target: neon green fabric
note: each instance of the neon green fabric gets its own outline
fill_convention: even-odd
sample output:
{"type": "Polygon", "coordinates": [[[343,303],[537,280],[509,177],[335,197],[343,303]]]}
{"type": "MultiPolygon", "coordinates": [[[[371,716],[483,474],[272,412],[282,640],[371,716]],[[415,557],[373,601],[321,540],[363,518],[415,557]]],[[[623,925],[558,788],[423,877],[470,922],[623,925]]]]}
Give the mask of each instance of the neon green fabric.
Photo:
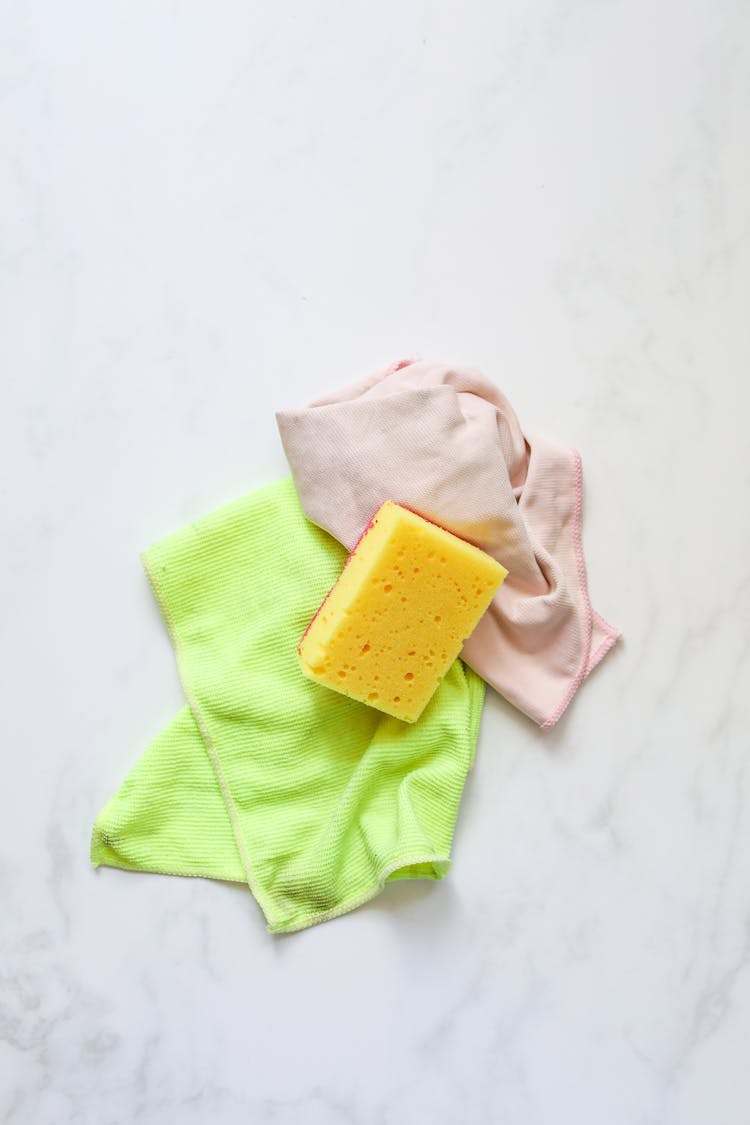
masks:
{"type": "Polygon", "coordinates": [[[144,554],[145,567],[173,640],[188,705],[153,742],[96,821],[92,842],[92,862],[128,869],[246,881],[273,931],[291,931],[332,918],[372,898],[389,879],[413,877],[442,878],[450,866],[450,848],[460,796],[472,761],[484,691],[484,681],[457,660],[418,723],[405,724],[310,681],[300,671],[295,652],[301,634],[343,566],[345,549],[304,517],[291,481],[284,480],[229,505],[160,542],[144,554]]]}

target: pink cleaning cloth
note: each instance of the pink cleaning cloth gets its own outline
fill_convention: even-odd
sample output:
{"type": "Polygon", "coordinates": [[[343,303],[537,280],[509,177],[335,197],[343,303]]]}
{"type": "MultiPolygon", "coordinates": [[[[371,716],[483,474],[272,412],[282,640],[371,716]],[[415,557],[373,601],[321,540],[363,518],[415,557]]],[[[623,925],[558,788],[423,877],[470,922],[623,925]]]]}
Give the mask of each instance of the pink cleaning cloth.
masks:
{"type": "Polygon", "coordinates": [[[403,361],[299,410],[278,412],[277,423],[306,516],[351,550],[376,510],[386,499],[401,503],[485,550],[509,569],[509,576],[464,647],[462,658],[509,701],[545,729],[555,724],[584,680],[620,636],[590,605],[581,539],[582,475],[579,453],[523,432],[506,397],[477,370],[422,361],[403,361]]]}

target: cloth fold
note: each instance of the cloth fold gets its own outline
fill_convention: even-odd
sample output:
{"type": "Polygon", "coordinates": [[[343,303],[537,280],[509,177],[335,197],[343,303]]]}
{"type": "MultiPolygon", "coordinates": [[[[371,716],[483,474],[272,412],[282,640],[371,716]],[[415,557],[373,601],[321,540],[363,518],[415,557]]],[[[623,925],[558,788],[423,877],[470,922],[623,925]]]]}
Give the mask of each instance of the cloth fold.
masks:
{"type": "Polygon", "coordinates": [[[351,550],[377,508],[387,499],[403,504],[486,550],[509,570],[509,576],[462,651],[463,659],[514,705],[545,729],[558,721],[580,685],[620,636],[590,605],[581,536],[582,474],[580,456],[574,451],[523,432],[508,399],[477,370],[422,361],[404,361],[300,409],[277,413],[280,434],[304,510],[309,518],[351,550]]]}
{"type": "Polygon", "coordinates": [[[414,877],[441,879],[449,869],[451,841],[460,798],[473,758],[484,691],[482,680],[457,659],[418,724],[407,725],[304,678],[295,656],[298,639],[346,560],[344,548],[303,516],[292,482],[286,479],[225,507],[157,544],[144,554],[144,563],[174,644],[188,705],[155,740],[95,822],[91,848],[92,862],[129,869],[243,881],[250,885],[272,931],[291,931],[332,918],[374,897],[387,880],[414,877]]]}

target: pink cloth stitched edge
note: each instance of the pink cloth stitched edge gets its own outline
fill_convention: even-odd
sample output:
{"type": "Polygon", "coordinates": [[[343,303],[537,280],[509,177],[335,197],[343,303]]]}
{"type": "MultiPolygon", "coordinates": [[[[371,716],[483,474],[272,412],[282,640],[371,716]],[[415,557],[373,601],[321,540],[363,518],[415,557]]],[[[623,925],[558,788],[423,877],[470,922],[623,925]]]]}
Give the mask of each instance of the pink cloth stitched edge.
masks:
{"type": "Polygon", "coordinates": [[[503,394],[476,369],[404,360],[299,410],[279,412],[276,420],[306,516],[352,550],[375,510],[387,499],[402,503],[488,551],[508,568],[510,574],[462,651],[463,658],[510,702],[547,730],[558,721],[582,683],[615,643],[620,633],[591,608],[581,536],[582,470],[578,453],[522,431],[512,407],[503,394]]]}

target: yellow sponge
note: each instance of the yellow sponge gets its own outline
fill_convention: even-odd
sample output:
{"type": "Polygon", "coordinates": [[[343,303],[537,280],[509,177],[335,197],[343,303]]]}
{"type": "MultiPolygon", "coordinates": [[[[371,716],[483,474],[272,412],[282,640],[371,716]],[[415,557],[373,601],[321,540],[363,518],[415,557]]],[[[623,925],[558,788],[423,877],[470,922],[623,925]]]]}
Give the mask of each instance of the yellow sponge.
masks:
{"type": "Polygon", "coordinates": [[[417,719],[506,576],[506,569],[486,553],[405,508],[389,501],[378,510],[301,640],[298,651],[303,672],[316,681],[409,723],[417,719]]]}

